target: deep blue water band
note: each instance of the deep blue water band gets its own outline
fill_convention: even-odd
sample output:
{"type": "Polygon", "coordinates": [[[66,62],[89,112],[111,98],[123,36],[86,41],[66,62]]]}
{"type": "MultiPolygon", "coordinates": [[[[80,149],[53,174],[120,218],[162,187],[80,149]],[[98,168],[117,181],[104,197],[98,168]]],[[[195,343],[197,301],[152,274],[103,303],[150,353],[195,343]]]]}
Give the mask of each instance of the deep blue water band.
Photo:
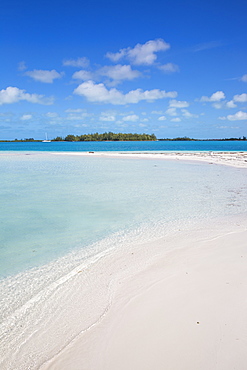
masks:
{"type": "Polygon", "coordinates": [[[247,141],[153,141],[137,142],[128,141],[124,142],[52,142],[48,143],[38,142],[0,142],[0,151],[43,151],[50,152],[48,151],[65,152],[80,152],[97,151],[101,152],[110,151],[114,151],[118,152],[125,151],[141,151],[139,152],[148,151],[173,151],[218,151],[231,152],[247,151],[247,141]]]}

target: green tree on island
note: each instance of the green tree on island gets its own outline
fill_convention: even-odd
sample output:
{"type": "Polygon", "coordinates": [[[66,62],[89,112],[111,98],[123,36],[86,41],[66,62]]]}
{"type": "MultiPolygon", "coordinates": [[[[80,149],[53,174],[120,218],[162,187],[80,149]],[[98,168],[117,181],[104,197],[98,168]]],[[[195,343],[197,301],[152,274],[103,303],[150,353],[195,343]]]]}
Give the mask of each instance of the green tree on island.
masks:
{"type": "MultiPolygon", "coordinates": [[[[148,135],[150,134],[125,133],[127,134],[121,133],[106,132],[102,134],[100,134],[96,132],[96,133],[92,134],[76,135],[78,136],[72,135],[70,134],[65,137],[64,141],[68,141],[72,142],[77,141],[153,141],[157,140],[156,136],[154,134],[148,135]]],[[[59,136],[56,138],[52,140],[54,141],[61,141],[59,136]]]]}

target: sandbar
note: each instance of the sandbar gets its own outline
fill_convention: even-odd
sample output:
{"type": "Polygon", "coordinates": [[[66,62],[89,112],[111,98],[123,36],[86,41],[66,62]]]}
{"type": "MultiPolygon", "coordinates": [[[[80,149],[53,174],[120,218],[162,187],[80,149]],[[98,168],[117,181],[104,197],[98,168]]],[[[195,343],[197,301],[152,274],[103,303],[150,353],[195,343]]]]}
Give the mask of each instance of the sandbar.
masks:
{"type": "MultiPolygon", "coordinates": [[[[110,307],[100,321],[71,342],[68,346],[42,366],[41,369],[63,370],[67,369],[80,370],[148,370],[152,369],[195,370],[221,369],[228,370],[236,369],[241,370],[246,369],[247,356],[246,352],[247,330],[247,302],[246,298],[247,284],[247,225],[238,220],[230,229],[222,224],[220,229],[212,225],[188,232],[155,242],[148,247],[153,247],[155,256],[148,255],[142,256],[141,251],[145,246],[134,251],[136,271],[128,274],[120,274],[115,281],[110,307]],[[169,252],[162,251],[163,243],[169,244],[169,252]]],[[[131,254],[118,259],[119,266],[130,262],[131,254]]]]}

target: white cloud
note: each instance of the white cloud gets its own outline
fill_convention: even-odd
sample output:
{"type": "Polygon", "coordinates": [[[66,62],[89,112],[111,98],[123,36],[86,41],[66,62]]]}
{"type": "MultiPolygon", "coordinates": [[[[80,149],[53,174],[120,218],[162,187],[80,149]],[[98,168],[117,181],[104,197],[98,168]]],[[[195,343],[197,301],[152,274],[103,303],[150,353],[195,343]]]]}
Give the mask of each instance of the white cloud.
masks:
{"type": "Polygon", "coordinates": [[[243,103],[247,102],[247,95],[246,93],[242,93],[244,94],[236,95],[234,96],[233,99],[234,102],[239,102],[243,103]]]}
{"type": "Polygon", "coordinates": [[[79,109],[72,109],[70,108],[64,111],[67,113],[78,113],[83,112],[83,109],[77,108],[79,109]]]}
{"type": "Polygon", "coordinates": [[[130,115],[123,117],[123,121],[127,122],[131,121],[129,122],[137,122],[135,121],[139,120],[139,116],[134,114],[132,115],[130,115]]]}
{"type": "Polygon", "coordinates": [[[223,100],[221,99],[225,99],[225,95],[224,92],[220,91],[216,91],[218,92],[213,93],[210,97],[204,96],[201,97],[200,101],[203,102],[217,102],[223,100]]]}
{"type": "Polygon", "coordinates": [[[89,61],[88,58],[84,57],[79,57],[76,59],[68,59],[63,61],[63,65],[65,66],[80,67],[84,68],[88,66],[89,65],[89,61]]]}
{"type": "Polygon", "coordinates": [[[116,105],[123,105],[131,103],[132,104],[137,103],[144,100],[150,102],[158,99],[162,99],[168,97],[173,98],[177,96],[177,92],[166,92],[162,90],[156,89],[143,91],[142,89],[136,89],[124,94],[115,88],[107,89],[103,83],[96,84],[92,81],[88,81],[81,84],[74,90],[74,94],[84,96],[88,101],[93,102],[98,102],[111,104],[116,105]]]}
{"type": "Polygon", "coordinates": [[[66,116],[66,120],[72,120],[70,121],[78,120],[82,120],[89,117],[93,115],[93,114],[85,112],[80,112],[82,113],[77,112],[79,113],[69,113],[67,117],[66,116]]]}
{"type": "Polygon", "coordinates": [[[99,119],[100,121],[113,122],[116,120],[115,114],[114,114],[111,112],[102,112],[100,117],[99,119]]]}
{"type": "Polygon", "coordinates": [[[24,121],[32,119],[32,115],[30,114],[23,114],[21,118],[20,119],[24,121]]]}
{"type": "Polygon", "coordinates": [[[167,64],[159,66],[158,68],[162,71],[166,73],[171,73],[178,72],[179,70],[179,69],[178,65],[171,63],[167,63],[167,64]]]}
{"type": "Polygon", "coordinates": [[[228,115],[226,118],[231,121],[242,120],[247,120],[247,113],[242,111],[238,111],[236,114],[232,115],[228,115]]]}
{"type": "Polygon", "coordinates": [[[172,118],[171,121],[174,122],[179,122],[182,120],[178,117],[174,118],[172,118]]]}
{"type": "Polygon", "coordinates": [[[171,107],[173,108],[168,108],[166,111],[167,114],[171,116],[177,116],[177,112],[175,107],[171,107]]]}
{"type": "Polygon", "coordinates": [[[85,81],[90,80],[93,78],[93,74],[90,72],[85,70],[81,70],[76,72],[72,75],[73,80],[74,79],[77,79],[85,81]]]}
{"type": "Polygon", "coordinates": [[[120,51],[116,53],[108,52],[107,51],[106,57],[112,61],[114,62],[118,62],[119,60],[127,55],[127,52],[128,48],[124,49],[120,49],[120,51]]]}
{"type": "Polygon", "coordinates": [[[165,116],[161,116],[157,119],[160,121],[163,121],[167,119],[165,116]]]}
{"type": "Polygon", "coordinates": [[[22,90],[16,87],[11,87],[11,86],[4,89],[0,90],[0,105],[16,103],[20,101],[27,101],[33,103],[41,104],[45,105],[49,105],[53,104],[53,98],[45,98],[43,95],[33,94],[26,93],[25,90],[22,90]]]}
{"type": "Polygon", "coordinates": [[[101,75],[102,75],[117,81],[124,80],[131,80],[140,76],[141,74],[140,72],[136,70],[132,70],[131,66],[129,65],[121,65],[119,64],[115,66],[107,66],[103,67],[96,72],[101,75]]]}
{"type": "Polygon", "coordinates": [[[228,108],[235,108],[237,106],[232,99],[231,101],[227,102],[226,105],[228,108]]]}
{"type": "Polygon", "coordinates": [[[224,104],[220,102],[218,103],[213,103],[212,106],[216,109],[222,109],[222,108],[224,104]]]}
{"type": "Polygon", "coordinates": [[[100,76],[108,77],[110,79],[114,81],[114,84],[118,83],[124,80],[132,80],[138,77],[142,74],[140,72],[136,70],[132,70],[131,66],[129,65],[123,65],[117,64],[119,65],[111,66],[105,66],[97,70],[93,73],[89,71],[85,70],[81,70],[74,73],[72,77],[74,79],[79,79],[85,81],[96,79],[99,79],[100,76]]]}
{"type": "Polygon", "coordinates": [[[218,41],[211,41],[213,42],[209,42],[196,45],[193,50],[195,52],[197,52],[205,50],[214,48],[218,47],[222,45],[222,43],[218,41]]]}
{"type": "Polygon", "coordinates": [[[89,127],[89,125],[87,124],[76,124],[71,127],[79,128],[84,127],[89,127]]]}
{"type": "Polygon", "coordinates": [[[157,58],[156,52],[161,51],[168,50],[171,46],[162,39],[157,39],[155,40],[151,40],[143,44],[138,44],[133,48],[127,47],[129,48],[120,49],[120,51],[116,53],[107,52],[106,57],[115,62],[116,62],[125,57],[126,59],[130,60],[133,64],[138,65],[152,65],[157,58]]]}
{"type": "Polygon", "coordinates": [[[58,117],[58,114],[55,112],[47,112],[45,115],[45,116],[50,118],[54,118],[58,117]]]}
{"type": "Polygon", "coordinates": [[[188,110],[184,109],[180,110],[182,111],[182,115],[187,118],[197,118],[198,116],[198,115],[190,113],[188,110]]]}
{"type": "Polygon", "coordinates": [[[55,70],[35,70],[31,71],[28,71],[24,74],[32,78],[36,81],[37,81],[45,83],[53,83],[54,80],[62,77],[63,75],[63,73],[59,73],[55,70]]]}
{"type": "Polygon", "coordinates": [[[242,76],[240,80],[244,82],[247,82],[247,74],[246,74],[242,76]]]}
{"type": "Polygon", "coordinates": [[[157,111],[155,110],[150,112],[153,114],[163,115],[164,113],[164,112],[160,110],[161,111],[157,111]]]}
{"type": "Polygon", "coordinates": [[[185,101],[178,101],[174,99],[175,100],[171,100],[169,101],[169,105],[170,107],[179,108],[185,108],[189,106],[189,103],[185,101]]]}

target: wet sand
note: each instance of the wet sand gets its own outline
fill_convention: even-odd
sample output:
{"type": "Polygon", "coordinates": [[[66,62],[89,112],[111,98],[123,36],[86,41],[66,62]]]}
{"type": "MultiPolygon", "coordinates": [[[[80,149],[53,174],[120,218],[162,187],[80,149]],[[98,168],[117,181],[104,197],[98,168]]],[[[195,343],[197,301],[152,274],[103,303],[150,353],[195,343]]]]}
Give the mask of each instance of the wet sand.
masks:
{"type": "MultiPolygon", "coordinates": [[[[116,370],[183,369],[218,369],[231,370],[235,368],[239,370],[246,368],[247,310],[246,292],[247,288],[247,226],[235,224],[232,230],[214,228],[194,230],[193,234],[187,232],[169,239],[158,241],[149,245],[154,251],[155,257],[147,263],[147,257],[142,269],[140,265],[144,259],[139,250],[132,251],[137,255],[133,262],[137,265],[136,273],[120,274],[115,281],[111,304],[107,312],[98,323],[83,333],[56,356],[45,364],[41,369],[106,370],[116,370]],[[169,244],[170,252],[161,252],[163,243],[169,244]]],[[[130,253],[118,259],[121,267],[130,262],[130,253]]]]}

